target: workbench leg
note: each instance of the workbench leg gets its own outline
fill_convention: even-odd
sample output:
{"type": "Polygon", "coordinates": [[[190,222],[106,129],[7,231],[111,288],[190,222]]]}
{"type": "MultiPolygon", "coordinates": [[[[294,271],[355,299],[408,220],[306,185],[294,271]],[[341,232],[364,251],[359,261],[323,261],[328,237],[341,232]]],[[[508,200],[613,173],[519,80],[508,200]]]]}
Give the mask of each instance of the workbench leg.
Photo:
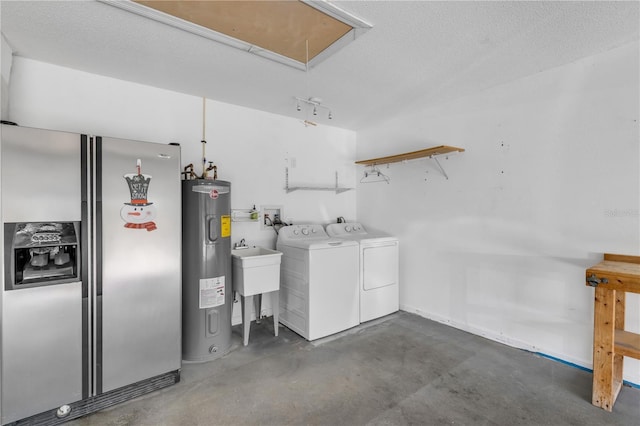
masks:
{"type": "MultiPolygon", "coordinates": [[[[625,330],[625,297],[626,293],[623,291],[615,291],[615,297],[616,301],[615,310],[615,330],[625,330]]],[[[622,387],[623,381],[623,364],[624,356],[615,353],[615,345],[614,347],[614,369],[613,376],[615,388],[614,387],[615,393],[614,402],[622,387]]],[[[614,333],[614,346],[615,344],[615,331],[614,333]]]]}
{"type": "MultiPolygon", "coordinates": [[[[592,404],[611,412],[622,383],[622,357],[614,353],[614,341],[616,321],[616,291],[596,287],[594,305],[594,339],[592,404]]],[[[622,300],[624,304],[624,295],[622,300]]]]}

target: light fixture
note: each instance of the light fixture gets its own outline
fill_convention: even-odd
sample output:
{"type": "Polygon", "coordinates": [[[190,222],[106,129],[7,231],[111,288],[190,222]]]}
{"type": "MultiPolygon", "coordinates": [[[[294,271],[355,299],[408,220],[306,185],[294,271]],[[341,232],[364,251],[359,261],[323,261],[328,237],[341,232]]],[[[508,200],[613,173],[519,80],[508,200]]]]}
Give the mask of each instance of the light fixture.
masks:
{"type": "MultiPolygon", "coordinates": [[[[330,109],[322,104],[322,99],[317,97],[311,97],[306,98],[294,97],[296,100],[296,108],[298,112],[302,110],[301,104],[305,106],[305,119],[303,122],[306,128],[310,125],[316,126],[317,124],[309,119],[309,109],[312,108],[312,115],[317,117],[319,108],[325,108],[328,112],[327,119],[332,119],[333,117],[330,109]]],[[[309,93],[309,70],[308,66],[309,50],[309,41],[305,40],[306,50],[306,55],[307,61],[305,65],[306,81],[306,92],[309,93]]]]}
{"type": "Polygon", "coordinates": [[[295,97],[296,101],[296,107],[297,111],[301,111],[302,109],[301,105],[305,105],[305,109],[312,109],[312,115],[317,116],[320,109],[325,109],[327,112],[327,118],[332,120],[333,116],[330,108],[322,104],[322,99],[315,97],[311,97],[307,99],[295,97]]]}

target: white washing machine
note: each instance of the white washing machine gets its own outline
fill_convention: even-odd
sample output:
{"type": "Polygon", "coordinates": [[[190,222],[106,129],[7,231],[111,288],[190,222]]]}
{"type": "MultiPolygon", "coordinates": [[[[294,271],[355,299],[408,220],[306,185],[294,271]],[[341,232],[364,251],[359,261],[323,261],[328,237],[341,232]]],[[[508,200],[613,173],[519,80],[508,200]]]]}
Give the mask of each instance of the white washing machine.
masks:
{"type": "Polygon", "coordinates": [[[358,266],[359,250],[357,242],[340,239],[330,238],[321,225],[292,225],[280,228],[276,246],[277,250],[282,252],[281,262],[280,311],[279,321],[284,325],[310,341],[348,329],[359,324],[358,266]]]}
{"type": "Polygon", "coordinates": [[[390,314],[399,310],[399,242],[397,238],[380,232],[367,232],[360,223],[354,222],[350,223],[334,223],[327,226],[326,230],[329,236],[359,243],[359,300],[360,312],[359,317],[361,323],[390,314]]]}

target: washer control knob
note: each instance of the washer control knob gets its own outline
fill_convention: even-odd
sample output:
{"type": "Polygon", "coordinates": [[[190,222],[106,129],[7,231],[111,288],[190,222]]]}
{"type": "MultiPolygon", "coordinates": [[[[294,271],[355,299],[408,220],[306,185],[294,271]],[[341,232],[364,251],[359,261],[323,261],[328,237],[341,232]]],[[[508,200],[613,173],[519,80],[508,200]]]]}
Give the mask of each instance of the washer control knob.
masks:
{"type": "Polygon", "coordinates": [[[311,232],[314,233],[316,233],[317,232],[315,228],[312,228],[311,232]]]}
{"type": "Polygon", "coordinates": [[[347,232],[351,232],[351,226],[345,226],[345,231],[347,232]]]}
{"type": "Polygon", "coordinates": [[[293,232],[294,235],[298,235],[299,233],[300,232],[296,229],[294,229],[293,232]]]}
{"type": "Polygon", "coordinates": [[[305,235],[309,235],[309,230],[307,228],[303,228],[302,230],[302,234],[305,235]]]}

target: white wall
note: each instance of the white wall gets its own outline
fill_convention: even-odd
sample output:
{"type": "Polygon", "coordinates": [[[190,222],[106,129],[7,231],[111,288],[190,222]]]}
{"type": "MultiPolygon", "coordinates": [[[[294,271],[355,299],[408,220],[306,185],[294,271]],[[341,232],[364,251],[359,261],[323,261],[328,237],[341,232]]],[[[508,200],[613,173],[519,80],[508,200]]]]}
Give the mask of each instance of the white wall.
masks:
{"type": "Polygon", "coordinates": [[[12,50],[4,36],[0,34],[0,77],[1,75],[0,84],[0,118],[4,120],[8,115],[8,92],[11,68],[12,64],[12,50]]]}
{"type": "MultiPolygon", "coordinates": [[[[205,132],[207,157],[218,166],[218,178],[232,182],[232,209],[248,209],[254,205],[279,205],[284,207],[284,218],[299,223],[329,223],[339,216],[356,218],[356,197],[355,190],[337,195],[333,192],[285,192],[285,167],[290,165],[290,182],[334,186],[337,171],[341,184],[355,188],[355,132],[326,126],[305,127],[298,120],[214,101],[207,99],[205,132]]],[[[27,59],[14,57],[10,89],[10,119],[22,126],[34,127],[164,143],[178,142],[182,145],[182,166],[193,163],[197,173],[202,174],[202,98],[192,96],[77,71],[27,59]]],[[[276,235],[272,229],[262,229],[259,223],[233,222],[232,227],[232,243],[245,238],[248,244],[275,247],[276,235]]],[[[266,301],[263,307],[266,314],[270,314],[270,302],[266,301]]],[[[239,322],[240,318],[238,308],[234,314],[234,323],[239,322]]]]}
{"type": "MultiPolygon", "coordinates": [[[[464,147],[467,152],[440,159],[450,179],[443,178],[432,159],[417,160],[381,169],[391,177],[391,183],[358,184],[358,218],[366,225],[388,230],[401,238],[401,307],[406,310],[515,346],[537,351],[590,368],[592,364],[593,290],[585,285],[585,268],[598,262],[604,252],[640,255],[640,186],[638,42],[561,67],[547,71],[432,109],[416,110],[413,115],[386,122],[358,133],[357,159],[372,158],[441,145],[464,147]]],[[[627,298],[627,330],[640,331],[640,302],[635,294],[627,298]]],[[[640,384],[638,361],[627,359],[624,377],[640,384]]]]}
{"type": "MultiPolygon", "coordinates": [[[[207,101],[207,155],[218,165],[220,178],[233,181],[233,209],[272,204],[284,205],[285,217],[298,222],[329,222],[341,215],[399,235],[401,242],[401,308],[501,341],[584,365],[591,366],[593,290],[584,286],[584,269],[599,260],[603,252],[640,254],[638,88],[638,43],[633,44],[553,70],[551,70],[436,108],[415,111],[413,115],[392,120],[358,133],[358,160],[445,144],[467,148],[467,152],[441,160],[451,179],[445,180],[430,160],[418,160],[382,169],[392,177],[391,184],[358,185],[356,218],[356,191],[339,194],[316,192],[284,193],[284,167],[289,164],[291,183],[333,184],[336,170],[346,186],[354,186],[360,177],[351,165],[355,157],[355,133],[330,127],[305,128],[296,120],[212,101],[207,101]]],[[[181,142],[184,163],[200,164],[202,102],[199,98],[80,72],[14,57],[11,83],[9,119],[21,125],[162,142],[181,142]]],[[[233,227],[233,242],[245,237],[250,244],[273,246],[276,235],[254,223],[235,223],[233,227]]],[[[628,297],[628,328],[638,332],[640,303],[637,297],[628,297]]],[[[625,378],[640,384],[638,363],[626,360],[625,378]]]]}

